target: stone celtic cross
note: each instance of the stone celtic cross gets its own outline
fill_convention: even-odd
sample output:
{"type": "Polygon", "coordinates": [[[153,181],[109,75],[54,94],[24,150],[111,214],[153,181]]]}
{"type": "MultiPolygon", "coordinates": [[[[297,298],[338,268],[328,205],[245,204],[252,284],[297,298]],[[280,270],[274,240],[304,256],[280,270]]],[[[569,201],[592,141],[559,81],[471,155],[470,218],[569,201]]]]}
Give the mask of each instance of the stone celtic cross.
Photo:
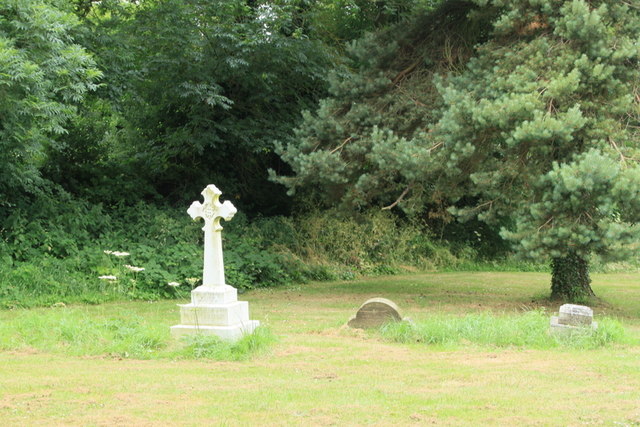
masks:
{"type": "Polygon", "coordinates": [[[221,204],[219,199],[222,192],[214,185],[210,183],[201,193],[205,199],[203,204],[198,201],[194,201],[186,212],[195,220],[201,217],[204,221],[204,225],[202,229],[205,233],[204,248],[203,287],[216,287],[225,285],[224,267],[222,251],[222,246],[221,231],[223,228],[220,224],[221,218],[230,221],[237,211],[237,210],[229,200],[221,204]]]}

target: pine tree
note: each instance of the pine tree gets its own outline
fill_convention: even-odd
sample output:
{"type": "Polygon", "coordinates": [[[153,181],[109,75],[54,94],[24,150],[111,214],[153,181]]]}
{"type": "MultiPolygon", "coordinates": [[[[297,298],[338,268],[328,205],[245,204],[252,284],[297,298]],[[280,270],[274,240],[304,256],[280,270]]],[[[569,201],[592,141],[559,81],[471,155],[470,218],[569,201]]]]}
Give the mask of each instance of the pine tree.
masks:
{"type": "Polygon", "coordinates": [[[324,101],[316,114],[308,114],[293,143],[281,147],[281,154],[297,175],[277,178],[293,191],[301,189],[322,196],[327,201],[356,206],[379,205],[397,206],[411,213],[445,200],[453,206],[449,211],[462,220],[473,218],[503,226],[502,233],[523,256],[552,262],[552,295],[574,300],[591,294],[588,266],[591,253],[613,259],[628,256],[637,245],[640,206],[633,200],[640,185],[638,169],[640,142],[640,1],[475,0],[471,2],[449,0],[433,13],[416,13],[412,22],[354,45],[351,71],[334,81],[332,97],[324,101]],[[473,27],[472,36],[458,37],[458,45],[476,47],[457,61],[448,61],[456,50],[446,47],[454,37],[438,38],[438,34],[453,35],[473,27]],[[433,39],[444,47],[439,51],[433,48],[433,39]],[[490,33],[480,24],[491,24],[490,33]]]}
{"type": "Polygon", "coordinates": [[[305,113],[304,121],[290,141],[284,141],[277,151],[293,170],[295,176],[277,176],[272,171],[272,179],[287,186],[290,194],[297,194],[326,205],[339,204],[343,207],[356,208],[371,206],[398,206],[408,212],[420,212],[431,199],[429,168],[435,143],[428,135],[430,124],[437,120],[442,101],[433,80],[435,73],[459,71],[472,53],[472,47],[486,36],[489,21],[483,14],[467,15],[476,8],[468,1],[446,1],[434,10],[417,9],[409,19],[398,25],[368,35],[348,46],[346,65],[334,71],[330,77],[330,96],[321,102],[317,111],[305,113]]]}
{"type": "Polygon", "coordinates": [[[514,226],[502,231],[503,236],[513,242],[523,255],[536,259],[552,258],[552,296],[576,300],[594,294],[589,284],[588,263],[590,254],[595,253],[612,258],[625,257],[637,246],[640,236],[638,203],[629,199],[636,196],[640,184],[637,162],[640,147],[638,109],[640,3],[609,1],[495,1],[477,0],[478,5],[502,8],[492,40],[481,47],[465,72],[440,84],[446,108],[434,131],[435,138],[443,143],[438,159],[443,165],[441,183],[459,196],[474,196],[478,202],[474,207],[456,210],[460,216],[477,216],[487,221],[508,217],[514,226]]]}

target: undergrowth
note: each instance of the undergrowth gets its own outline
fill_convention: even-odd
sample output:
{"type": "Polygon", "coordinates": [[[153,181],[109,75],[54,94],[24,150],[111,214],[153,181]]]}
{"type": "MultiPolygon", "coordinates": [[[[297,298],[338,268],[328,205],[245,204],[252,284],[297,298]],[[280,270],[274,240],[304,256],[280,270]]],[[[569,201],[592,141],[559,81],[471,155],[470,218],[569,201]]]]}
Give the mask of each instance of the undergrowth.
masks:
{"type": "MultiPolygon", "coordinates": [[[[154,300],[166,298],[188,298],[190,290],[201,284],[203,235],[200,223],[193,222],[184,209],[141,202],[132,206],[107,206],[91,204],[62,192],[41,197],[27,205],[12,207],[5,218],[0,218],[0,308],[47,306],[59,303],[85,303],[94,304],[115,300],[154,300]]],[[[277,217],[249,219],[241,213],[223,224],[224,256],[226,282],[240,290],[321,280],[347,280],[366,275],[377,275],[449,267],[471,260],[469,253],[451,251],[447,246],[432,239],[424,226],[401,220],[389,212],[371,211],[352,218],[332,210],[295,217],[277,217]]]]}
{"type": "MultiPolygon", "coordinates": [[[[94,205],[61,192],[43,196],[30,204],[1,211],[9,214],[0,220],[0,308],[47,306],[62,303],[80,303],[95,304],[116,300],[155,300],[169,298],[188,298],[190,290],[201,284],[203,258],[203,235],[200,223],[193,222],[184,209],[141,202],[132,206],[112,206],[94,205]]],[[[248,289],[317,281],[348,280],[364,276],[386,275],[416,271],[548,271],[548,265],[519,262],[505,252],[486,258],[487,248],[497,244],[489,232],[468,232],[474,239],[451,244],[436,237],[426,225],[400,218],[388,212],[376,210],[349,217],[333,209],[299,216],[249,219],[240,212],[230,222],[223,222],[225,275],[227,283],[243,291],[248,289]]],[[[593,269],[606,271],[607,265],[595,263],[593,269]]]]}
{"type": "Polygon", "coordinates": [[[485,346],[542,349],[560,348],[593,349],[615,344],[628,344],[629,339],[622,325],[618,320],[606,317],[598,318],[598,327],[594,330],[588,329],[569,332],[551,333],[549,323],[551,318],[542,310],[535,310],[517,315],[504,315],[498,316],[491,313],[472,314],[461,317],[450,315],[434,315],[417,323],[406,321],[387,324],[380,329],[380,333],[385,340],[401,343],[413,343],[449,347],[455,347],[467,344],[485,346]]]}

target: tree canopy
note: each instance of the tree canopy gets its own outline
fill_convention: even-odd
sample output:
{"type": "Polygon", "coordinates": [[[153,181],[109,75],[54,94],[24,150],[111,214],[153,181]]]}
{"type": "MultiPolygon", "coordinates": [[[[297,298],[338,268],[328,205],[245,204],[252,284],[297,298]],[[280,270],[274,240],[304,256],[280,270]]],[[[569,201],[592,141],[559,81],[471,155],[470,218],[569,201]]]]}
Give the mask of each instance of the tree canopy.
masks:
{"type": "Polygon", "coordinates": [[[317,115],[308,115],[295,140],[280,151],[297,174],[293,177],[275,178],[295,191],[299,186],[354,207],[372,204],[397,206],[414,213],[444,205],[461,220],[474,217],[502,226],[502,236],[512,240],[522,255],[538,258],[550,256],[556,279],[565,259],[578,259],[583,281],[553,287],[555,295],[573,297],[578,293],[591,293],[586,266],[589,254],[594,252],[616,256],[628,253],[638,239],[638,207],[626,200],[637,189],[639,134],[639,66],[640,10],[637,4],[611,1],[480,1],[470,2],[446,2],[434,13],[428,13],[427,22],[448,22],[454,17],[476,31],[446,49],[410,46],[411,54],[397,46],[385,51],[384,35],[373,42],[380,50],[353,60],[360,68],[353,78],[340,80],[342,89],[322,103],[317,115]],[[492,28],[487,34],[480,23],[489,16],[492,28]],[[406,67],[393,68],[408,57],[415,60],[406,67]],[[404,100],[404,109],[392,109],[404,100]]]}
{"type": "MultiPolygon", "coordinates": [[[[427,228],[439,223],[444,239],[453,223],[470,235],[481,232],[491,236],[492,242],[517,250],[524,257],[551,262],[553,295],[575,299],[591,293],[588,268],[592,254],[613,260],[633,254],[640,238],[638,201],[640,145],[640,5],[637,0],[523,0],[271,0],[140,0],[0,0],[0,213],[28,212],[39,189],[113,207],[138,203],[181,204],[212,181],[225,189],[240,209],[253,215],[288,214],[295,200],[299,209],[340,206],[353,213],[377,206],[423,222],[427,228]]],[[[1,217],[0,233],[13,225],[1,217]]]]}
{"type": "Polygon", "coordinates": [[[35,0],[1,0],[0,5],[0,206],[10,206],[15,200],[16,194],[35,191],[40,181],[40,168],[46,159],[43,153],[46,147],[56,143],[56,137],[67,132],[67,124],[76,114],[78,105],[89,92],[95,90],[102,74],[89,53],[83,47],[76,43],[75,30],[80,23],[76,16],[49,3],[35,0]]]}

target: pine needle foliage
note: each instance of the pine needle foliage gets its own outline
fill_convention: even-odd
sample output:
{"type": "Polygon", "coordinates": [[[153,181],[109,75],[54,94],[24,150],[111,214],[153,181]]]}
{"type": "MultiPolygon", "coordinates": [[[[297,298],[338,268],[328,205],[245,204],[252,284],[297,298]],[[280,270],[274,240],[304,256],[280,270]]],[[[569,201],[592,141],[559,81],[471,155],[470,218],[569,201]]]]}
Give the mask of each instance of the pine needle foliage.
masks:
{"type": "Polygon", "coordinates": [[[300,190],[326,202],[355,207],[377,205],[446,218],[447,212],[462,220],[477,219],[502,229],[501,233],[523,256],[539,262],[550,258],[554,279],[553,296],[573,300],[594,294],[589,284],[588,263],[591,253],[610,259],[622,259],[635,252],[640,236],[638,199],[640,146],[639,46],[640,32],[640,1],[477,0],[470,2],[448,1],[429,13],[416,13],[411,20],[391,31],[363,39],[352,47],[352,69],[348,77],[334,78],[332,97],[324,101],[315,115],[308,114],[294,141],[281,148],[281,155],[292,167],[295,177],[275,177],[293,192],[300,190]]]}
{"type": "Polygon", "coordinates": [[[399,25],[364,37],[347,48],[348,65],[330,75],[330,97],[322,101],[317,111],[306,113],[303,125],[299,127],[291,141],[282,141],[277,151],[293,170],[296,176],[278,176],[272,171],[272,178],[288,187],[290,195],[295,193],[326,205],[340,203],[343,207],[359,208],[371,205],[383,205],[393,202],[408,186],[412,187],[412,201],[402,205],[405,210],[420,210],[426,188],[416,183],[424,180],[424,165],[431,151],[427,136],[430,123],[437,119],[442,103],[433,79],[437,73],[459,72],[473,52],[473,46],[485,37],[489,31],[484,14],[468,15],[475,8],[471,2],[453,1],[444,3],[435,10],[421,9],[399,25]]]}
{"type": "Polygon", "coordinates": [[[455,212],[462,217],[477,217],[489,222],[509,218],[512,225],[503,228],[502,235],[513,242],[522,255],[535,259],[552,258],[553,296],[573,300],[592,295],[588,271],[588,256],[593,253],[612,258],[624,258],[634,252],[640,238],[638,207],[633,201],[640,186],[637,163],[640,140],[637,128],[639,99],[633,95],[640,76],[638,41],[640,37],[640,4],[608,1],[592,2],[575,0],[570,2],[536,1],[477,1],[480,7],[494,6],[501,8],[491,40],[480,47],[464,73],[439,84],[446,108],[433,134],[443,147],[436,157],[442,167],[440,183],[456,198],[473,196],[478,202],[455,212]]]}

